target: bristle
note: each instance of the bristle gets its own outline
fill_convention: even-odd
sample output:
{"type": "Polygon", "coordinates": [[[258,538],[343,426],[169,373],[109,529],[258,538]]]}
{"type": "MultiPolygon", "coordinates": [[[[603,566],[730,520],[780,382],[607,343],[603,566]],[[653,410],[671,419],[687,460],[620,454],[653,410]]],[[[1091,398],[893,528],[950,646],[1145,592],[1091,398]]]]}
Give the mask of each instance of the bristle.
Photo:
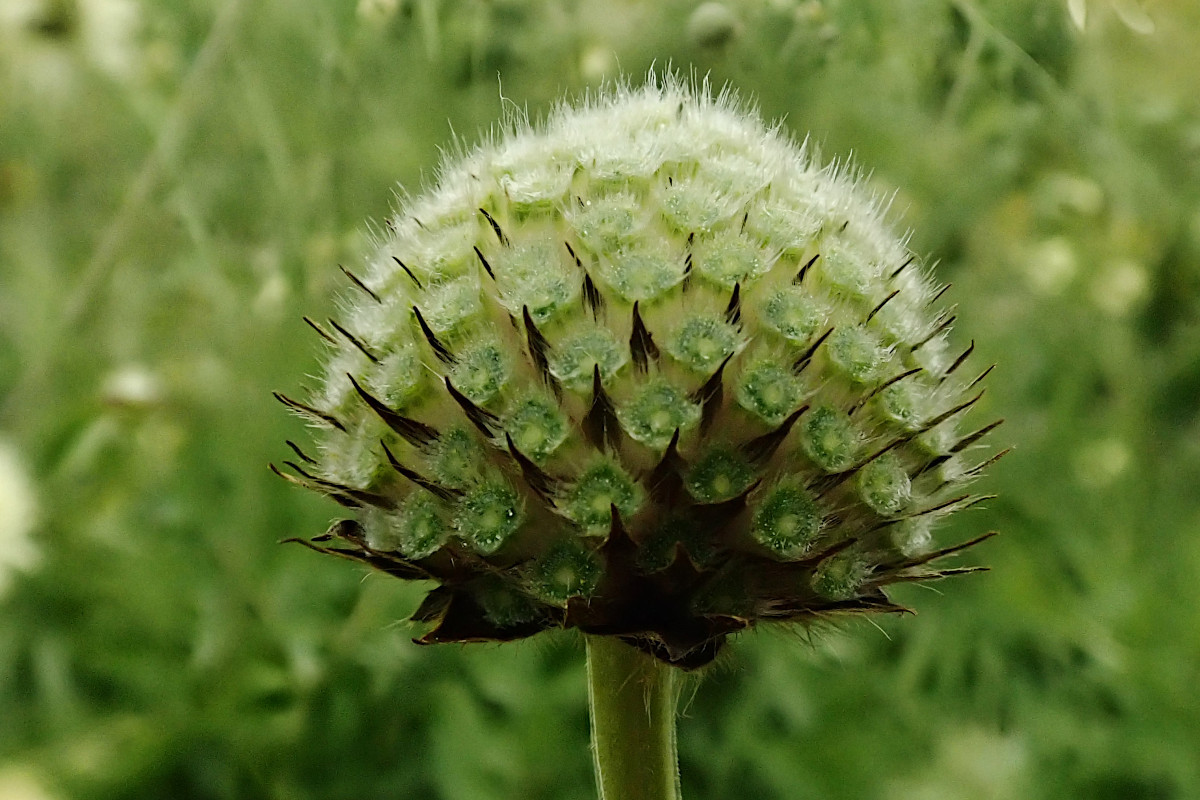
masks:
{"type": "Polygon", "coordinates": [[[392,430],[411,444],[418,447],[424,447],[437,439],[438,435],[435,429],[423,423],[405,416],[393,410],[365,390],[355,379],[352,375],[346,374],[356,392],[375,414],[392,430]]]}
{"type": "Polygon", "coordinates": [[[639,311],[639,303],[635,302],[632,311],[632,331],[630,339],[630,349],[633,362],[639,372],[645,374],[651,360],[657,361],[660,355],[660,351],[654,342],[652,336],[645,326],[639,311]]]}
{"type": "Polygon", "coordinates": [[[382,303],[381,298],[362,281],[355,275],[343,266],[339,264],[339,269],[343,272],[346,277],[350,279],[352,283],[368,295],[378,303],[382,303]]]}

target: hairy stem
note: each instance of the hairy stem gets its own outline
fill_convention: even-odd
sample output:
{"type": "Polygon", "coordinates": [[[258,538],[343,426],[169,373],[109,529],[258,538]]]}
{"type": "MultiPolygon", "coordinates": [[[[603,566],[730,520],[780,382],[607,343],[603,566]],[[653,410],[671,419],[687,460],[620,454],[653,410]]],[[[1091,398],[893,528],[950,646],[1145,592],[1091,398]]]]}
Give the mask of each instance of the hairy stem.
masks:
{"type": "Polygon", "coordinates": [[[601,800],[681,800],[676,745],[676,711],[679,683],[674,669],[612,637],[587,636],[588,686],[592,745],[596,776],[601,800]]]}

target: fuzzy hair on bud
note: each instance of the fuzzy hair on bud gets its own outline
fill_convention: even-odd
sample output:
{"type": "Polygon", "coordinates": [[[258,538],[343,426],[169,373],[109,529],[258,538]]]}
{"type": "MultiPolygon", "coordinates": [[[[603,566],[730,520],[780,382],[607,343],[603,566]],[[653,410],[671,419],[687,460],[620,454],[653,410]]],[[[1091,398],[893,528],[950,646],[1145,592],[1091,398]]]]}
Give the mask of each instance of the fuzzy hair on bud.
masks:
{"type": "Polygon", "coordinates": [[[341,319],[316,328],[329,348],[322,380],[303,401],[277,396],[315,429],[311,455],[289,442],[296,457],[276,471],[292,482],[328,496],[345,508],[347,517],[304,545],[406,579],[435,582],[414,619],[429,625],[420,643],[514,640],[554,627],[616,637],[669,664],[690,670],[712,662],[730,634],[766,622],[810,624],[836,614],[904,611],[885,594],[888,585],[972,571],[933,563],[982,539],[938,548],[931,533],[937,521],[980,500],[963,489],[992,459],[972,455],[994,424],[973,431],[962,421],[982,393],[966,347],[952,345],[942,289],[884,220],[884,208],[845,165],[826,165],[731,96],[680,78],[651,76],[643,87],[617,86],[558,107],[541,125],[516,118],[478,147],[446,157],[432,188],[405,201],[352,283],[341,319]]]}

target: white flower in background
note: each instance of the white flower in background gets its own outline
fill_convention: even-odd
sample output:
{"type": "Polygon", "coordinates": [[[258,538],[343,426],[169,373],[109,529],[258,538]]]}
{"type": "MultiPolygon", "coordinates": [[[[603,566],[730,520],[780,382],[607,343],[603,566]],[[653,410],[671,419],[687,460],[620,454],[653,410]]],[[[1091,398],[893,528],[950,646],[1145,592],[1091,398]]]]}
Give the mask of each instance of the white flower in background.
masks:
{"type": "MultiPolygon", "coordinates": [[[[1109,6],[1123,24],[1133,32],[1144,35],[1153,34],[1156,30],[1156,24],[1146,10],[1145,5],[1141,0],[1109,0],[1109,6]]],[[[1088,0],[1067,0],[1067,7],[1071,20],[1080,31],[1085,31],[1088,23],[1088,0]]]]}
{"type": "Polygon", "coordinates": [[[33,769],[18,764],[0,768],[0,800],[56,800],[57,795],[51,792],[33,769]]]}
{"type": "Polygon", "coordinates": [[[138,5],[132,0],[1,0],[0,12],[0,91],[6,88],[35,97],[63,100],[75,91],[81,70],[93,70],[113,79],[131,79],[136,68],[139,51],[137,36],[140,22],[138,5]]]}
{"type": "Polygon", "coordinates": [[[11,582],[13,572],[32,568],[37,564],[40,554],[30,536],[36,517],[36,503],[32,486],[15,449],[5,441],[0,440],[0,598],[5,595],[11,582]]]}

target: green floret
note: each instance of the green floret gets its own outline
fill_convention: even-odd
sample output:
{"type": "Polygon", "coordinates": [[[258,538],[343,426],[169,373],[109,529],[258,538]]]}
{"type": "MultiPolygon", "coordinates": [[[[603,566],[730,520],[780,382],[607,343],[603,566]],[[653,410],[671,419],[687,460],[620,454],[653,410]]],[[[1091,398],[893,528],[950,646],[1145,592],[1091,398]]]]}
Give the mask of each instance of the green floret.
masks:
{"type": "Polygon", "coordinates": [[[501,479],[490,479],[471,488],[458,504],[455,526],[461,536],[473,545],[478,552],[485,555],[492,554],[501,548],[521,526],[523,516],[519,494],[501,479]]]}
{"type": "Polygon", "coordinates": [[[878,403],[885,415],[908,430],[917,430],[925,418],[925,410],[931,390],[924,388],[913,378],[906,378],[887,387],[880,392],[878,403]]]}
{"type": "Polygon", "coordinates": [[[444,334],[456,329],[466,321],[482,312],[479,281],[473,276],[464,276],[429,289],[428,298],[418,305],[426,322],[435,333],[444,334]]]}
{"type": "Polygon", "coordinates": [[[501,255],[494,267],[505,305],[512,314],[520,316],[527,307],[535,324],[542,325],[561,312],[579,296],[580,280],[577,268],[571,264],[569,270],[563,259],[566,254],[560,243],[557,247],[543,241],[502,251],[501,255]]]}
{"type": "Polygon", "coordinates": [[[480,477],[484,456],[481,447],[473,434],[465,428],[453,427],[442,432],[438,439],[432,444],[429,459],[432,478],[449,488],[463,488],[476,481],[480,477]]]}
{"type": "Polygon", "coordinates": [[[859,383],[865,383],[879,379],[881,369],[888,361],[888,352],[873,335],[860,326],[837,328],[830,337],[826,346],[832,365],[852,380],[859,383]]]}
{"type": "Polygon", "coordinates": [[[603,572],[600,562],[594,553],[574,538],[566,538],[557,542],[542,558],[538,559],[530,573],[530,582],[533,592],[546,601],[562,606],[571,597],[588,596],[594,591],[603,572]]]}
{"type": "Polygon", "coordinates": [[[613,333],[605,327],[586,327],[567,337],[552,349],[550,368],[552,372],[567,388],[581,392],[591,391],[595,366],[599,366],[602,380],[606,382],[623,366],[627,358],[627,349],[619,343],[613,333]]]}
{"type": "Polygon", "coordinates": [[[861,557],[851,551],[844,551],[822,561],[814,572],[811,581],[812,588],[819,596],[832,601],[841,601],[848,600],[858,595],[867,576],[868,570],[861,557]]]}
{"type": "Polygon", "coordinates": [[[785,485],[776,486],[763,500],[754,513],[750,531],[757,541],[782,558],[791,559],[802,557],[810,551],[821,529],[823,518],[821,510],[808,492],[799,486],[785,485]]]}
{"type": "Polygon", "coordinates": [[[566,440],[568,433],[568,421],[558,404],[539,396],[532,396],[515,403],[505,420],[505,428],[517,449],[523,454],[536,462],[543,462],[566,440]]]}
{"type": "Polygon", "coordinates": [[[712,374],[723,361],[738,349],[739,339],[737,329],[720,317],[695,315],[687,319],[672,332],[666,343],[667,352],[683,365],[698,373],[706,375],[712,374]]]}
{"type": "Polygon", "coordinates": [[[585,202],[584,206],[573,210],[569,218],[576,233],[585,246],[594,253],[612,255],[624,248],[638,230],[640,203],[634,195],[626,192],[615,192],[585,202]]]}
{"type": "Polygon", "coordinates": [[[807,344],[825,319],[824,311],[820,303],[799,286],[788,286],[769,294],[761,307],[761,319],[766,326],[788,340],[799,345],[807,344]]]}
{"type": "Polygon", "coordinates": [[[459,355],[450,375],[454,387],[473,402],[481,405],[490,402],[501,390],[508,381],[509,368],[507,354],[495,344],[485,342],[477,344],[466,349],[459,355]]]}
{"type": "Polygon", "coordinates": [[[541,611],[536,601],[498,577],[490,575],[479,580],[473,588],[473,596],[482,609],[487,620],[501,628],[517,626],[528,622],[538,617],[541,611]]]}
{"type": "Polygon", "coordinates": [[[407,344],[383,356],[376,370],[368,378],[369,389],[386,405],[398,411],[416,399],[421,394],[423,371],[420,356],[415,347],[407,344]]]}
{"type": "Polygon", "coordinates": [[[603,533],[608,531],[611,525],[611,509],[615,505],[622,518],[628,519],[639,507],[643,499],[641,489],[626,472],[614,462],[606,459],[595,462],[582,473],[565,498],[564,509],[566,515],[590,533],[603,533]]]}
{"type": "Polygon", "coordinates": [[[839,250],[832,250],[823,254],[820,264],[820,271],[833,286],[843,294],[857,298],[867,298],[877,283],[878,277],[870,262],[860,256],[839,250]]]}
{"type": "Polygon", "coordinates": [[[655,450],[662,450],[669,444],[676,430],[685,431],[700,421],[701,409],[687,395],[664,380],[655,379],[639,387],[632,399],[618,409],[618,417],[625,431],[635,440],[655,450]]]}
{"type": "Polygon", "coordinates": [[[677,181],[666,190],[663,200],[662,213],[667,222],[680,232],[706,232],[729,215],[729,210],[720,195],[700,182],[692,180],[677,181]]]}
{"type": "Polygon", "coordinates": [[[710,504],[722,502],[736,497],[749,488],[755,478],[755,472],[748,462],[736,451],[724,448],[719,448],[710,451],[694,464],[686,479],[686,489],[699,503],[710,504]]]}
{"type": "Polygon", "coordinates": [[[744,283],[751,278],[757,277],[767,270],[769,263],[761,249],[750,242],[742,235],[716,237],[699,242],[696,246],[693,255],[693,263],[700,275],[710,282],[727,289],[732,289],[735,284],[744,283]]]}
{"type": "Polygon", "coordinates": [[[816,465],[827,472],[839,472],[852,467],[858,456],[860,436],[846,413],[828,406],[819,406],[806,414],[803,425],[802,449],[816,465]]]}
{"type": "Polygon", "coordinates": [[[888,452],[866,465],[858,472],[857,481],[858,490],[865,503],[880,515],[891,516],[901,511],[907,503],[911,495],[911,481],[900,460],[893,452],[888,452]]]}
{"type": "Polygon", "coordinates": [[[600,262],[599,277],[610,286],[628,302],[649,301],[661,296],[670,289],[681,283],[685,276],[686,267],[684,259],[662,249],[632,248],[608,256],[600,262]]]}
{"type": "Polygon", "coordinates": [[[803,395],[802,385],[790,368],[771,361],[762,360],[753,364],[743,372],[738,382],[736,394],[737,401],[743,408],[757,416],[769,425],[777,425],[799,406],[803,395]]]}
{"type": "Polygon", "coordinates": [[[422,490],[404,504],[399,517],[395,519],[395,529],[398,548],[405,557],[413,559],[421,559],[430,556],[444,544],[450,535],[450,527],[445,521],[441,507],[434,498],[422,490]]]}

